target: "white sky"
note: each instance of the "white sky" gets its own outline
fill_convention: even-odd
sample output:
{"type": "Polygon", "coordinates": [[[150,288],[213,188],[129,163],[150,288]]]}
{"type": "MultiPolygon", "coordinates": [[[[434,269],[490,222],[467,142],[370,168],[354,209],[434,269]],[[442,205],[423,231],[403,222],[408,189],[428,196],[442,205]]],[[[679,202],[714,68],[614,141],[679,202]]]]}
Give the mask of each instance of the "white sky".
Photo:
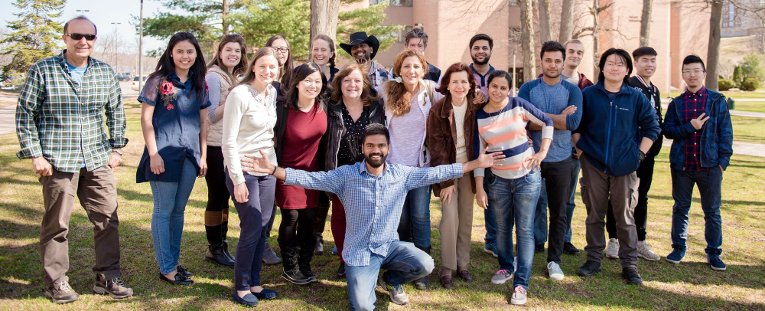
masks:
{"type": "MultiPolygon", "coordinates": [[[[137,48],[138,37],[135,33],[134,27],[130,24],[131,16],[139,16],[140,6],[140,0],[68,0],[65,5],[63,12],[59,20],[62,24],[67,20],[78,15],[84,15],[91,19],[97,26],[99,35],[113,34],[115,31],[121,34],[126,41],[135,42],[135,47],[137,48]],[[77,10],[89,10],[86,12],[81,12],[77,10]]],[[[13,5],[14,0],[4,0],[0,2],[0,20],[3,29],[7,29],[8,22],[16,18],[15,13],[18,13],[18,9],[13,5]]],[[[154,16],[157,11],[161,8],[161,0],[144,0],[144,17],[154,16]]],[[[151,38],[144,37],[144,51],[151,50],[164,46],[164,43],[151,38]]]]}

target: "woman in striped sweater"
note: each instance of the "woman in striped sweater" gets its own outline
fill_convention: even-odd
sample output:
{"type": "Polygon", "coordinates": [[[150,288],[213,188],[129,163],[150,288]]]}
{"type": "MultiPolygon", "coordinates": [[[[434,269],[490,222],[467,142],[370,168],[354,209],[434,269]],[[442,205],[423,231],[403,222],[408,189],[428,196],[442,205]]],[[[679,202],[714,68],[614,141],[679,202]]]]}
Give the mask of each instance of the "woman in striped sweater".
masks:
{"type": "Polygon", "coordinates": [[[518,254],[517,272],[513,284],[514,292],[511,299],[511,304],[525,304],[534,252],[533,225],[535,206],[538,199],[541,186],[540,164],[547,154],[553,136],[553,121],[527,101],[517,97],[513,98],[509,97],[511,77],[506,71],[498,70],[491,73],[488,78],[489,102],[476,113],[476,122],[474,152],[504,152],[505,158],[485,173],[485,169],[479,169],[474,172],[476,184],[485,186],[476,188],[476,199],[481,207],[491,206],[497,221],[497,241],[499,268],[491,280],[495,284],[503,284],[512,278],[514,270],[512,231],[515,224],[518,254]],[[542,126],[542,146],[536,154],[529,141],[526,129],[528,121],[542,126]]]}

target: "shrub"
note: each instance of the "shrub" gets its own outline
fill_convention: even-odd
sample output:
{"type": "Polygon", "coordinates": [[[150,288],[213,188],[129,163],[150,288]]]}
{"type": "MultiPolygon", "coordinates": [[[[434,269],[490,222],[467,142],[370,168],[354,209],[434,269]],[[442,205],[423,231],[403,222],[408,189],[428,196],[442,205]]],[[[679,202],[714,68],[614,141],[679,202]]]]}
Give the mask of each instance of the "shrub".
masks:
{"type": "Polygon", "coordinates": [[[736,86],[734,82],[730,80],[722,78],[720,78],[718,82],[718,86],[720,91],[727,91],[736,86]]]}
{"type": "Polygon", "coordinates": [[[755,78],[749,77],[751,78],[746,78],[741,84],[740,89],[743,91],[752,91],[756,90],[759,86],[760,82],[755,78]]]}

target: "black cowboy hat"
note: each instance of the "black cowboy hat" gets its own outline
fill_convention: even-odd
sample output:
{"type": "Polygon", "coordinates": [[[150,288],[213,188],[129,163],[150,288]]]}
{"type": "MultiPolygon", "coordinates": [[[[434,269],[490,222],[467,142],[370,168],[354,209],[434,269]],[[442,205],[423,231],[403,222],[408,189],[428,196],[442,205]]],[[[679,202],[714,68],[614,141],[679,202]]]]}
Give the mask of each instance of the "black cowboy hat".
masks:
{"type": "Polygon", "coordinates": [[[351,52],[352,47],[362,43],[367,43],[372,49],[372,51],[370,59],[374,59],[379,48],[380,44],[378,40],[375,36],[369,36],[364,32],[355,32],[350,35],[350,41],[348,44],[342,43],[339,44],[342,49],[346,51],[349,55],[353,56],[351,52]]]}

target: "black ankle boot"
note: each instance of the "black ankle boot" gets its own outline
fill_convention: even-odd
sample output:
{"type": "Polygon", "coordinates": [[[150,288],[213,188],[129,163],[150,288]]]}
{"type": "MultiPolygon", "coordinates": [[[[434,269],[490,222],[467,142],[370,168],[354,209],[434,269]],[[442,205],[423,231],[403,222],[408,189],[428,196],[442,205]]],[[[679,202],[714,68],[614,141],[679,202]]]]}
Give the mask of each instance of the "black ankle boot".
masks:
{"type": "Polygon", "coordinates": [[[233,262],[235,262],[235,257],[229,253],[227,241],[226,243],[225,239],[222,243],[222,249],[224,254],[233,262]]]}
{"type": "Polygon", "coordinates": [[[233,259],[226,256],[224,250],[223,243],[219,244],[213,244],[208,247],[208,251],[205,256],[206,260],[225,266],[234,266],[235,263],[233,259]]]}

